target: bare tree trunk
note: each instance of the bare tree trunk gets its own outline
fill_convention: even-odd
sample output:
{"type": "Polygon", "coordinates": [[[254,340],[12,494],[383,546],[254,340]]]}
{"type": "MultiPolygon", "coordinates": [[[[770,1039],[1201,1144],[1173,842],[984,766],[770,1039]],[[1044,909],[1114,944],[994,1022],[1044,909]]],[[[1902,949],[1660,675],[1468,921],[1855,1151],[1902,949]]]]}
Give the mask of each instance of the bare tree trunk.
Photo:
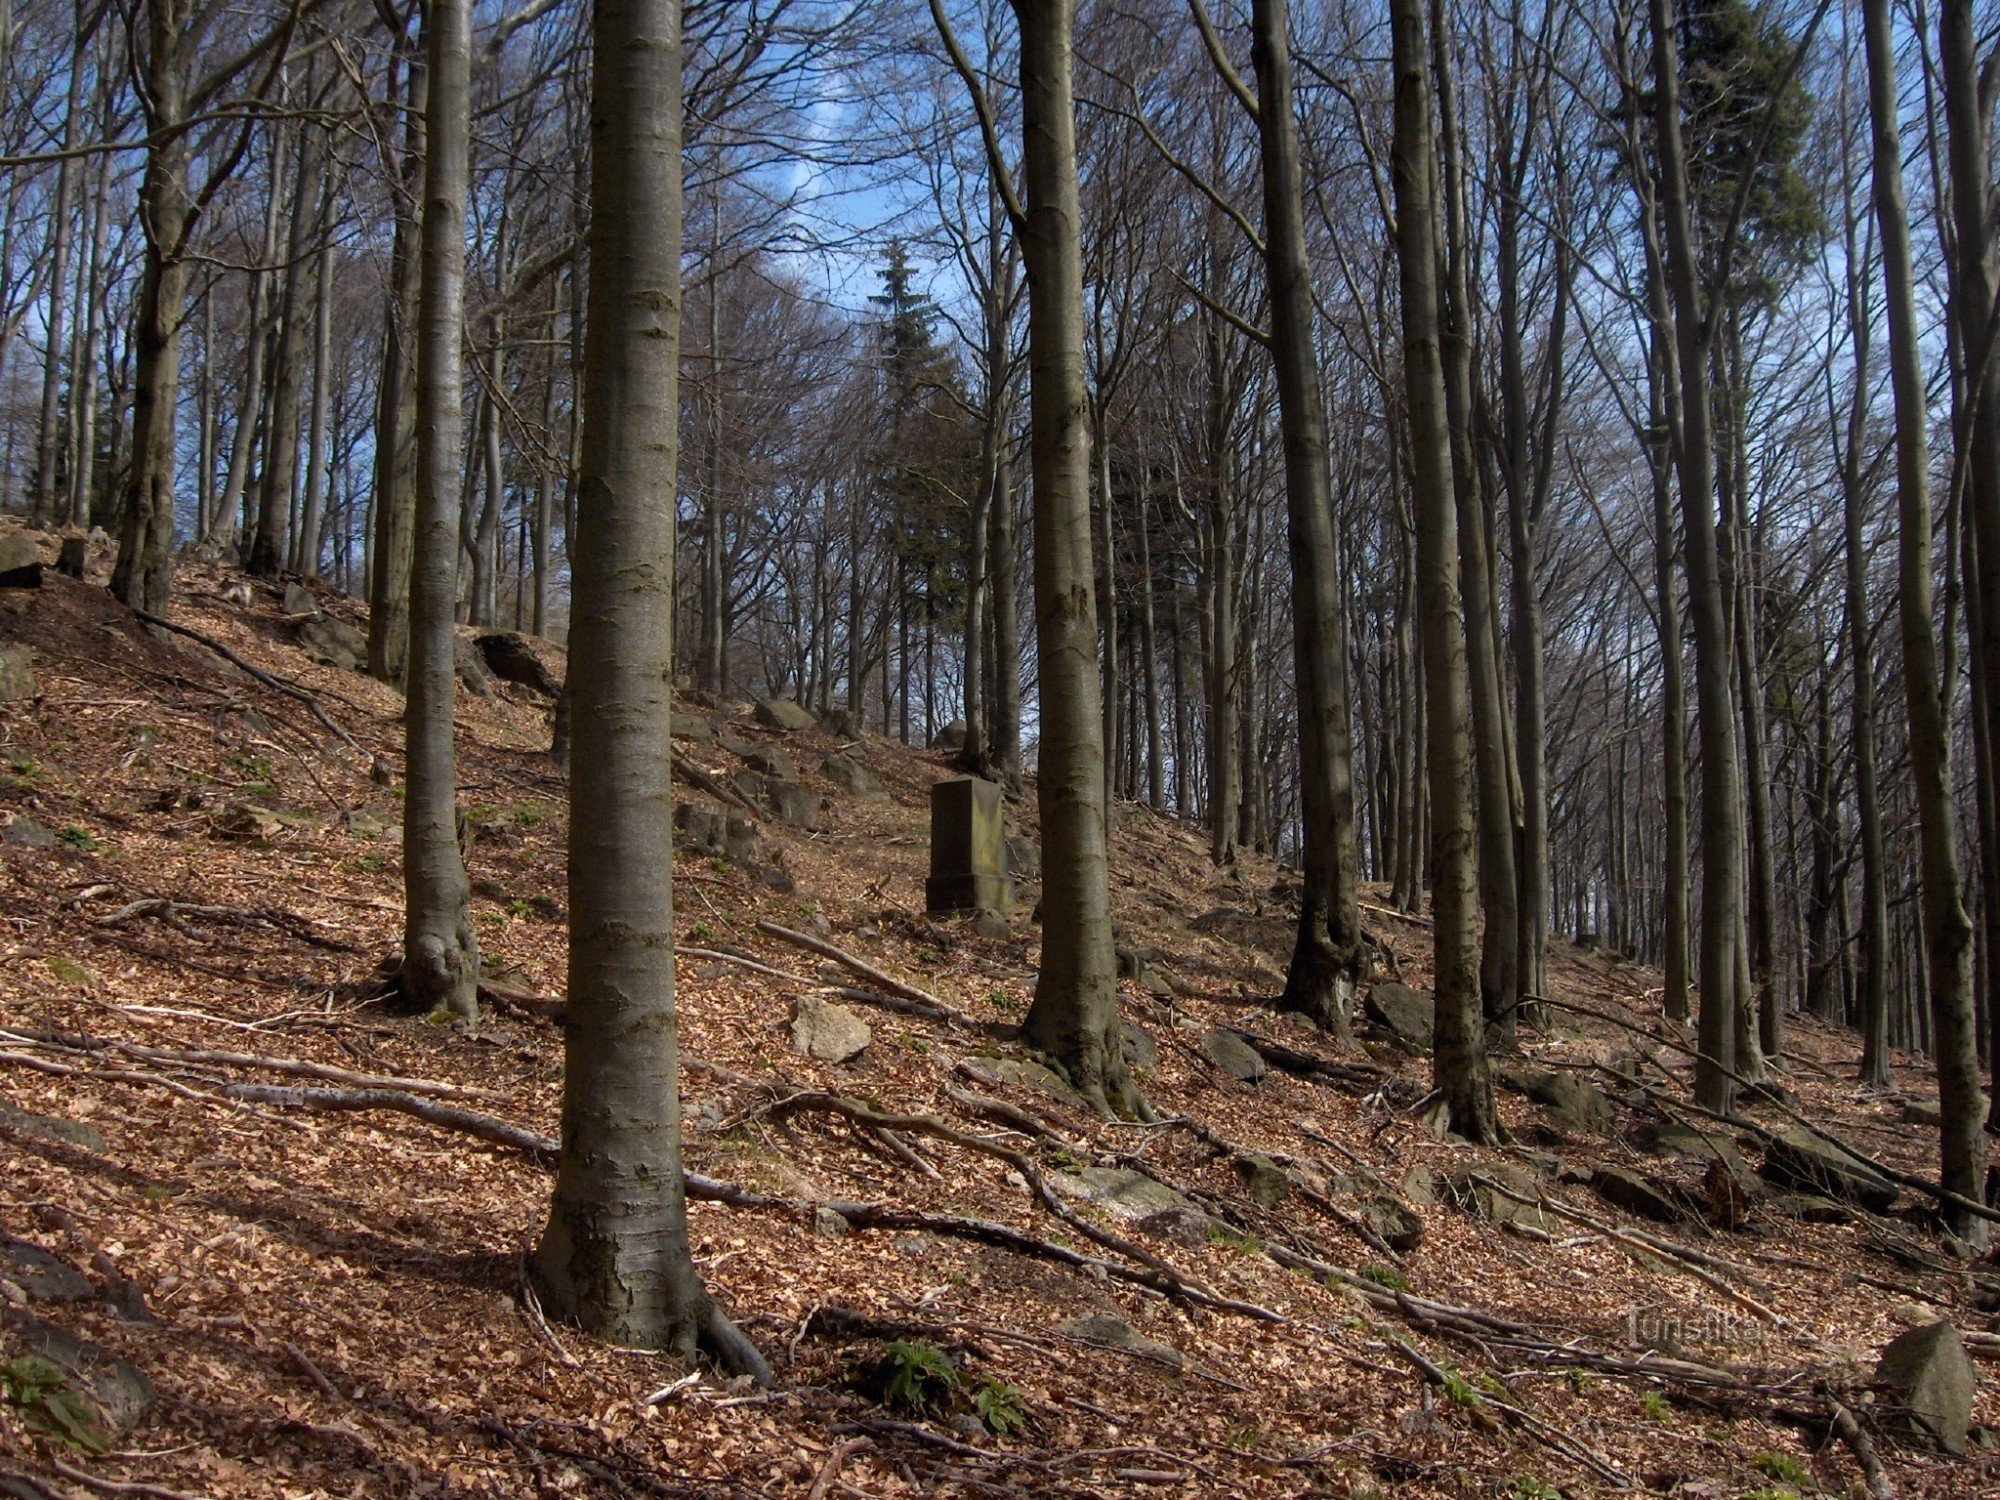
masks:
{"type": "Polygon", "coordinates": [[[995,668],[991,739],[994,768],[1003,784],[1016,787],[1020,784],[1022,710],[1020,672],[1021,644],[1018,599],[1018,545],[1012,477],[1012,458],[1003,442],[991,511],[993,576],[992,589],[993,638],[992,651],[995,668]]]}
{"type": "Polygon", "coordinates": [[[286,565],[290,545],[288,511],[297,474],[304,325],[309,302],[307,262],[324,162],[324,144],[316,129],[300,127],[298,167],[289,222],[283,292],[272,359],[272,389],[268,436],[260,480],[257,530],[250,544],[246,565],[250,573],[274,579],[286,565]]]}
{"type": "Polygon", "coordinates": [[[691,1358],[704,1346],[728,1369],[769,1381],[769,1366],[708,1297],[688,1245],[680,1136],[672,922],[670,742],[674,574],[675,487],[680,290],[680,6],[673,0],[598,0],[595,13],[589,296],[570,687],[574,699],[569,868],[570,945],[561,1158],[548,1222],[530,1268],[547,1310],[617,1345],[691,1358]]]}
{"type": "Polygon", "coordinates": [[[1307,253],[1297,121],[1294,114],[1288,12],[1285,0],[1255,0],[1252,10],[1252,57],[1256,81],[1265,227],[1265,261],[1271,308],[1270,344],[1280,404],[1292,587],[1294,675],[1297,696],[1301,827],[1301,900],[1293,951],[1278,1008],[1304,1015],[1345,1043],[1350,1040],[1352,987],[1367,965],[1359,916],[1345,614],[1341,596],[1326,419],[1314,333],[1315,312],[1307,253]]]}
{"type": "Polygon", "coordinates": [[[292,570],[308,578],[318,578],[327,502],[330,387],[332,382],[331,309],[335,248],[330,242],[332,196],[329,191],[322,199],[317,233],[321,243],[316,259],[316,285],[314,297],[313,396],[307,430],[307,475],[297,546],[291,562],[292,570]]]}
{"type": "MultiPolygon", "coordinates": [[[[75,180],[84,163],[66,154],[58,165],[52,216],[51,266],[49,276],[49,308],[45,322],[45,356],[41,396],[39,441],[32,513],[34,525],[45,526],[57,519],[56,486],[64,329],[69,290],[75,180]]],[[[91,33],[85,26],[85,0],[77,0],[63,135],[64,152],[73,151],[79,143],[84,122],[84,59],[91,33]]]]}
{"type": "Polygon", "coordinates": [[[405,838],[406,913],[403,988],[410,1001],[476,1022],[479,956],[455,814],[455,635],[453,625],[458,529],[457,491],[463,439],[462,363],[465,223],[469,146],[470,0],[430,0],[426,17],[429,87],[416,351],[418,456],[407,672],[405,838]]]}
{"type": "Polygon", "coordinates": [[[1403,353],[1414,480],[1420,625],[1430,736],[1426,766],[1430,798],[1435,1002],[1434,1085],[1443,1097],[1451,1129],[1472,1141],[1502,1141],[1484,1042],[1477,954],[1474,830],[1465,625],[1460,594],[1452,461],[1438,323],[1437,191],[1432,169],[1432,121],[1423,0],[1390,0],[1396,113],[1392,162],[1402,307],[1403,353]]]}
{"type": "Polygon", "coordinates": [[[1084,375],[1080,227],[1071,76],[1074,0],[1018,4],[1026,201],[1019,232],[1028,279],[1036,628],[1041,677],[1041,752],[1038,790],[1043,835],[1043,933],[1041,969],[1022,1039],[1060,1064],[1077,1088],[1100,1107],[1130,1115],[1143,1107],[1124,1060],[1119,1030],[1105,835],[1105,774],[1090,522],[1090,408],[1084,375]]]}
{"type": "Polygon", "coordinates": [[[1710,378],[1714,325],[1699,288],[1681,124],[1674,0],[1650,0],[1659,201],[1667,229],[1664,263],[1671,298],[1681,396],[1677,448],[1695,654],[1702,774],[1702,931],[1696,1089],[1698,1102],[1717,1112],[1728,1112],[1733,1095],[1742,881],[1741,798],[1736,750],[1730,635],[1716,544],[1716,492],[1710,378]]]}
{"type": "MultiPolygon", "coordinates": [[[[1915,303],[1914,276],[1903,190],[1892,28],[1887,0],[1864,0],[1874,163],[1874,195],[1881,239],[1895,409],[1900,559],[1900,617],[1912,771],[1918,805],[1923,925],[1930,988],[1934,1057],[1939,1081],[1942,1185],[1964,1198],[1982,1201],[1986,1154],[1982,1132],[1986,1112],[1976,1042],[1972,978],[1972,927],[1961,896],[1947,716],[1933,630],[1927,412],[1915,303]]],[[[1954,62],[1970,60],[1958,43],[1970,41],[1970,7],[1951,0],[1944,6],[1946,98],[1972,80],[1955,72],[1954,62]],[[1962,18],[1965,34],[1954,40],[1953,31],[1962,18]]],[[[1977,1248],[1986,1245],[1986,1221],[1945,1204],[1942,1216],[1954,1232],[1977,1248]]],[[[1965,114],[1952,114],[1955,166],[1965,114]]]]}
{"type": "Polygon", "coordinates": [[[404,191],[397,193],[389,291],[385,303],[383,355],[377,414],[374,476],[373,565],[370,581],[368,662],[371,675],[391,684],[403,682],[408,658],[417,452],[417,410],[414,348],[418,311],[420,229],[415,205],[420,199],[428,108],[428,71],[421,49],[399,35],[396,48],[405,60],[402,165],[404,191]]]}

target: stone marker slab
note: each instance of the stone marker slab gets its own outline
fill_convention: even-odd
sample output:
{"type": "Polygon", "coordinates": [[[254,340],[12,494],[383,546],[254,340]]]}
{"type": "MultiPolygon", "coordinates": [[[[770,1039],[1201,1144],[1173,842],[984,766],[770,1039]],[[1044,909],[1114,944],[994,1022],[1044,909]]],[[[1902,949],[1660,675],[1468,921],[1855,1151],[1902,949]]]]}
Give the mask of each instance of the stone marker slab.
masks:
{"type": "Polygon", "coordinates": [[[996,783],[965,775],[934,783],[931,796],[931,863],[926,885],[927,909],[933,913],[971,910],[1006,911],[1012,907],[1013,884],[1006,867],[1001,787],[996,783]]]}

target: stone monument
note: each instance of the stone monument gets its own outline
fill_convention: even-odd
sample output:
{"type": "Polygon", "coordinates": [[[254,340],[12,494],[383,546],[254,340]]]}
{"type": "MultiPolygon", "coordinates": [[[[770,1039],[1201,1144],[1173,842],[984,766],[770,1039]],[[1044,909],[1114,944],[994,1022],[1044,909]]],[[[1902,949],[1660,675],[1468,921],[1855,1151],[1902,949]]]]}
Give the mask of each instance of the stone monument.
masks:
{"type": "Polygon", "coordinates": [[[931,799],[931,864],[926,886],[927,909],[932,913],[977,910],[1004,913],[1012,906],[1012,882],[1006,871],[1001,786],[983,779],[963,775],[933,784],[931,799]]]}

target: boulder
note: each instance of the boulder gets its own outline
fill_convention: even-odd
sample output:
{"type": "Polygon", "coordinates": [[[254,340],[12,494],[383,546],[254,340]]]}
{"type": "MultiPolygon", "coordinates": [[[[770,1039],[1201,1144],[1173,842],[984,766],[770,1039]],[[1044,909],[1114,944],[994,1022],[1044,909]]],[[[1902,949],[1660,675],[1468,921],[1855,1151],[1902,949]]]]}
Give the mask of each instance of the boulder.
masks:
{"type": "Polygon", "coordinates": [[[1265,1208],[1273,1207],[1289,1193],[1293,1185],[1292,1177],[1266,1154],[1252,1152],[1236,1158],[1235,1167],[1251,1200],[1265,1208]]]}
{"type": "Polygon", "coordinates": [[[494,677],[529,689],[552,700],[560,697],[562,686],[542,659],[528,636],[517,631],[487,631],[476,637],[476,646],[487,669],[494,677]]]}
{"type": "Polygon", "coordinates": [[[22,701],[33,698],[38,690],[33,667],[33,654],[27,646],[15,645],[0,647],[0,702],[22,701]]]}
{"type": "Polygon", "coordinates": [[[1423,1221],[1413,1208],[1385,1191],[1377,1191],[1366,1195],[1357,1206],[1357,1211],[1363,1223],[1393,1249],[1402,1252],[1414,1251],[1421,1242],[1424,1230],[1423,1221]]]}
{"type": "Polygon", "coordinates": [[[298,643],[308,656],[337,670],[354,671],[364,669],[367,658],[367,642],[364,634],[349,622],[315,612],[300,625],[297,635],[298,643]]]}
{"type": "Polygon", "coordinates": [[[1038,879],[1040,875],[1040,848],[1037,841],[1020,835],[1007,835],[1002,839],[1007,873],[1018,878],[1038,879]]]}
{"type": "Polygon", "coordinates": [[[52,848],[56,842],[55,835],[45,826],[33,819],[17,813],[0,826],[0,845],[29,848],[52,848]]]}
{"type": "Polygon", "coordinates": [[[0,1098],[0,1127],[45,1140],[77,1146],[100,1155],[106,1152],[108,1144],[103,1132],[95,1125],[62,1117],[44,1116],[23,1110],[0,1098]]]}
{"type": "Polygon", "coordinates": [[[820,769],[821,773],[840,790],[857,799],[873,801],[888,800],[879,780],[871,770],[855,756],[844,754],[831,754],[823,758],[820,769]]]}
{"type": "Polygon", "coordinates": [[[1885,1347],[1872,1379],[1891,1394],[1906,1429],[1932,1440],[1954,1455],[1965,1451],[1977,1377],[1956,1328],[1948,1321],[1938,1321],[1905,1331],[1885,1347]]]}
{"type": "Polygon", "coordinates": [[[787,781],[766,775],[763,779],[763,800],[780,820],[792,828],[810,827],[822,811],[824,798],[819,791],[795,781],[787,781]]]}
{"type": "Polygon", "coordinates": [[[797,782],[799,778],[796,765],[791,756],[780,746],[775,744],[758,743],[746,745],[738,754],[747,766],[765,777],[782,782],[797,782]]]}
{"type": "Polygon", "coordinates": [[[1546,1231],[1551,1225],[1538,1200],[1542,1185],[1538,1176],[1524,1167],[1510,1163],[1497,1163],[1459,1170],[1446,1179],[1446,1188],[1452,1199],[1478,1217],[1500,1226],[1510,1224],[1546,1231]]]}
{"type": "Polygon", "coordinates": [[[1678,1188],[1623,1167],[1600,1165],[1590,1173],[1590,1185],[1606,1201],[1637,1215],[1664,1223],[1679,1222],[1691,1217],[1692,1207],[1678,1188]]]}
{"type": "Polygon", "coordinates": [[[316,617],[321,614],[318,602],[310,591],[297,581],[288,581],[285,586],[282,598],[281,611],[285,616],[297,619],[316,617]]]}
{"type": "Polygon", "coordinates": [[[791,1044],[801,1054],[824,1062],[845,1063],[862,1052],[872,1040],[872,1029],[850,1010],[808,994],[795,999],[790,1030],[791,1044]]]}
{"type": "Polygon", "coordinates": [[[454,649],[454,664],[460,682],[468,693],[477,698],[493,698],[496,691],[493,679],[487,670],[483,656],[474,640],[468,636],[461,635],[456,638],[454,649]]]}
{"type": "Polygon", "coordinates": [[[1363,1002],[1364,1014],[1387,1030],[1398,1043],[1413,1051],[1428,1052],[1432,1045],[1435,1015],[1433,997],[1401,983],[1380,983],[1371,987],[1363,1002]]]}
{"type": "Polygon", "coordinates": [[[810,711],[794,700],[785,698],[776,698],[758,701],[753,707],[753,714],[757,722],[768,728],[786,732],[810,730],[816,727],[818,721],[810,711]]]}
{"type": "Polygon", "coordinates": [[[1203,1248],[1208,1244],[1211,1220],[1207,1214],[1191,1206],[1164,1209],[1137,1220],[1134,1227],[1143,1233],[1191,1248],[1203,1248]]]}
{"type": "Polygon", "coordinates": [[[675,809],[674,822],[687,846],[698,853],[713,857],[722,857],[738,863],[748,861],[754,853],[756,845],[756,826],[748,819],[717,808],[693,804],[683,804],[675,809]]]}
{"type": "Polygon", "coordinates": [[[1602,1135],[1611,1132],[1613,1117],[1609,1100],[1596,1085],[1569,1073],[1513,1065],[1498,1069],[1497,1076],[1501,1083],[1546,1107],[1556,1128],[1571,1133],[1602,1135]]]}
{"type": "Polygon", "coordinates": [[[1160,1054],[1158,1046],[1151,1034],[1144,1028],[1129,1020],[1120,1020],[1121,1038],[1125,1059],[1129,1066],[1155,1071],[1160,1066],[1160,1054]]]}
{"type": "Polygon", "coordinates": [[[32,1375],[38,1398],[23,1405],[82,1447],[102,1452],[115,1447],[147,1417],[156,1401],[150,1381],[138,1368],[88,1340],[82,1339],[55,1325],[30,1317],[9,1319],[9,1341],[21,1351],[10,1364],[17,1372],[32,1375]]]}
{"type": "Polygon", "coordinates": [[[967,735],[967,727],[963,719],[954,719],[937,731],[931,742],[931,748],[936,750],[955,751],[963,749],[967,735]]]}
{"type": "Polygon", "coordinates": [[[64,575],[79,580],[85,576],[88,558],[88,543],[82,535],[70,535],[62,538],[59,547],[57,570],[64,575]]]}
{"type": "Polygon", "coordinates": [[[1267,1073],[1269,1067],[1265,1060],[1238,1032],[1225,1028],[1215,1028],[1204,1034],[1201,1040],[1202,1050],[1211,1062],[1228,1075],[1246,1083],[1255,1083],[1267,1073]]]}
{"type": "Polygon", "coordinates": [[[1191,919],[1189,923],[1190,929],[1200,934],[1212,934],[1224,929],[1236,922],[1254,920],[1253,914],[1238,907],[1220,906],[1209,910],[1191,919]]]}
{"type": "Polygon", "coordinates": [[[1059,1331],[1069,1338],[1088,1344],[1125,1351],[1177,1371],[1185,1366],[1185,1357],[1178,1349],[1144,1336],[1121,1318],[1102,1313],[1071,1318],[1059,1326],[1059,1331]]]}
{"type": "Polygon", "coordinates": [[[1138,1221],[1166,1211],[1188,1211],[1194,1206],[1178,1192],[1146,1174],[1128,1168],[1085,1166],[1073,1173],[1050,1172],[1051,1183],[1068,1195],[1099,1204],[1123,1218],[1138,1221]]]}
{"type": "Polygon", "coordinates": [[[43,564],[39,546],[34,539],[22,532],[0,532],[0,589],[40,588],[43,564]]]}
{"type": "Polygon", "coordinates": [[[1875,1212],[1886,1212],[1899,1193],[1895,1182],[1801,1127],[1777,1136],[1766,1146],[1762,1175],[1775,1184],[1826,1197],[1850,1201],[1875,1212]]]}
{"type": "Polygon", "coordinates": [[[29,1301],[44,1304],[65,1304],[91,1300],[97,1294],[90,1280],[74,1267],[39,1245],[0,1232],[0,1282],[19,1290],[29,1301]]]}
{"type": "Polygon", "coordinates": [[[672,739],[696,743],[710,743],[715,737],[715,730],[711,720],[675,709],[671,715],[670,735],[672,739]]]}
{"type": "Polygon", "coordinates": [[[848,707],[837,707],[829,710],[819,721],[819,728],[828,735],[841,740],[861,740],[866,732],[862,722],[862,715],[855,709],[848,707]]]}

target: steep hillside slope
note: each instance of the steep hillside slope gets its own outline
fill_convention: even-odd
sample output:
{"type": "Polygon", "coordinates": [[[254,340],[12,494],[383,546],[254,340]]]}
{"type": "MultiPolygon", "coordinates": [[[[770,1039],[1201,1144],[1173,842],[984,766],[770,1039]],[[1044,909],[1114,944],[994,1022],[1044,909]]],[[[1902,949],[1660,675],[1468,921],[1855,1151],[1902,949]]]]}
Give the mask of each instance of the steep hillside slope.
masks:
{"type": "MultiPolygon", "coordinates": [[[[1879,1493],[2000,1494],[2000,1468],[1976,1431],[1965,1455],[1940,1454],[1868,1380],[1892,1337],[1948,1316],[1978,1362],[1993,1357],[2000,1271],[1953,1258],[1896,1183],[1826,1182],[1868,1206],[1761,1182],[1764,1136],[1690,1111],[1687,1062],[1647,1001],[1654,975],[1605,955],[1562,949],[1552,1011],[1524,1034],[1501,1104],[1518,1146],[1491,1152],[1436,1139],[1423,1122],[1428,1063],[1396,1039],[1423,1026],[1420,999],[1385,988],[1353,1054],[1269,1012],[1289,941],[1284,873],[1252,855],[1216,873],[1198,836],[1136,808],[1119,810],[1113,882],[1134,1051],[1157,1121],[1108,1122],[1078,1108],[1009,1045],[1035,976],[1034,884],[1005,928],[924,916],[928,791],[946,760],[876,738],[766,729],[743,707],[689,705],[676,928],[694,1245],[708,1282],[778,1369],[773,1389],[745,1390],[587,1341],[542,1319],[520,1276],[547,1197],[562,1049],[564,781],[547,759],[547,702],[513,686],[461,699],[462,784],[477,918],[494,983],[476,1035],[398,1012],[381,975],[399,940],[399,699],[339,664],[352,603],[321,593],[315,623],[231,574],[187,565],[175,618],[267,675],[260,681],[199,640],[153,634],[88,578],[0,592],[0,646],[30,650],[33,681],[0,714],[0,1312],[0,1492],[21,1495],[1494,1495],[1879,1493]],[[126,1360],[152,1394],[139,1426],[102,1435],[68,1387],[126,1376],[126,1360]],[[872,979],[769,928],[813,938],[878,971],[872,979]]],[[[1797,1021],[1780,1098],[1747,1111],[1769,1133],[1806,1114],[1900,1171],[1929,1174],[1923,1069],[1899,1057],[1902,1098],[1854,1086],[1848,1037],[1797,1021]]],[[[1427,942],[1421,919],[1372,908],[1387,967],[1421,991],[1427,942]]],[[[1972,1420],[2000,1426],[2000,1405],[1981,1381],[1972,1420]]],[[[1033,798],[1008,813],[1030,848],[1033,798]]]]}

